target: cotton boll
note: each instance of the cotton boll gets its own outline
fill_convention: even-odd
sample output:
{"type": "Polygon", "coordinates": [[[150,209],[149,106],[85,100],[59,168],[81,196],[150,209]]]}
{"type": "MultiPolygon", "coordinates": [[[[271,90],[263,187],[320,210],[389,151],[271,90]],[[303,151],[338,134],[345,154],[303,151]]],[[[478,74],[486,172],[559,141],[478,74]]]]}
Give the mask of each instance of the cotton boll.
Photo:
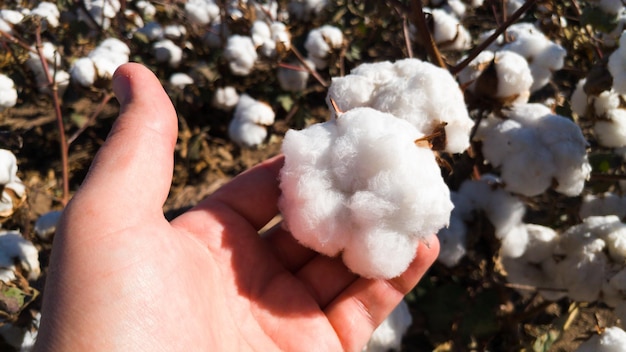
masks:
{"type": "Polygon", "coordinates": [[[590,216],[598,216],[615,215],[621,218],[626,217],[626,199],[614,193],[609,192],[599,195],[595,195],[589,194],[584,196],[579,212],[579,216],[584,219],[590,216]]]}
{"type": "Polygon", "coordinates": [[[587,99],[587,95],[584,90],[584,86],[586,83],[586,79],[582,79],[578,81],[578,82],[572,95],[570,99],[570,103],[572,111],[580,117],[586,116],[588,103],[587,99]]]}
{"type": "Polygon", "coordinates": [[[261,144],[267,135],[266,126],[273,124],[274,120],[275,114],[269,105],[256,100],[246,94],[242,94],[239,99],[235,109],[234,116],[229,125],[229,137],[237,144],[244,147],[253,147],[261,144]]]}
{"type": "Polygon", "coordinates": [[[17,160],[15,156],[11,151],[4,149],[0,149],[0,185],[5,185],[11,182],[17,178],[17,170],[18,172],[17,160]]]}
{"type": "Polygon", "coordinates": [[[343,33],[336,27],[328,25],[324,25],[324,26],[311,30],[307,36],[304,46],[308,54],[308,58],[316,64],[317,69],[325,69],[328,64],[327,59],[331,52],[342,47],[343,43],[343,33]]]}
{"type": "Polygon", "coordinates": [[[230,86],[224,87],[218,87],[213,95],[212,104],[215,107],[222,110],[229,111],[233,109],[237,104],[239,100],[239,95],[234,87],[230,86]]]}
{"type": "Polygon", "coordinates": [[[465,68],[459,76],[459,82],[463,85],[470,84],[468,88],[473,92],[490,98],[494,98],[508,105],[519,103],[526,103],[530,95],[530,88],[533,82],[533,78],[526,60],[518,54],[513,52],[504,50],[500,52],[495,53],[488,51],[484,51],[465,68]]]}
{"type": "Polygon", "coordinates": [[[164,39],[153,43],[152,48],[156,61],[162,63],[167,62],[170,67],[178,67],[182,59],[182,49],[169,39],[164,39]]]}
{"type": "Polygon", "coordinates": [[[609,119],[596,121],[593,128],[594,129],[594,133],[598,139],[599,144],[606,147],[613,148],[626,146],[626,111],[619,109],[609,110],[606,117],[609,119]]]}
{"type": "Polygon", "coordinates": [[[363,351],[366,352],[387,352],[391,350],[399,351],[401,347],[402,338],[412,323],[412,317],[407,303],[403,300],[399,304],[391,313],[374,331],[363,351]]]}
{"type": "Polygon", "coordinates": [[[9,77],[3,74],[0,74],[0,112],[8,108],[12,107],[16,105],[18,96],[17,91],[15,87],[14,81],[9,77]]]}
{"type": "Polygon", "coordinates": [[[508,229],[505,231],[500,231],[496,230],[496,236],[501,240],[500,255],[504,257],[510,257],[514,258],[522,256],[525,252],[529,239],[527,228],[524,224],[518,224],[518,225],[508,229]]]}
{"type": "Polygon", "coordinates": [[[251,38],[249,37],[238,35],[231,35],[228,39],[224,52],[224,57],[228,60],[230,69],[233,74],[241,76],[247,76],[253,69],[258,56],[251,38]]]}
{"type": "Polygon", "coordinates": [[[142,17],[146,19],[152,19],[156,14],[157,13],[156,8],[153,4],[148,1],[144,0],[140,0],[135,2],[135,6],[139,11],[142,17]]]}
{"type": "Polygon", "coordinates": [[[190,19],[193,22],[199,25],[206,25],[210,24],[219,19],[220,13],[220,9],[214,0],[188,0],[185,4],[184,8],[186,17],[190,19]]]}
{"type": "Polygon", "coordinates": [[[576,253],[569,255],[563,260],[557,264],[557,271],[556,282],[567,288],[569,297],[574,300],[592,302],[598,299],[608,260],[606,256],[601,250],[604,244],[602,240],[596,239],[583,249],[582,253],[576,253]]]}
{"type": "Polygon", "coordinates": [[[0,12],[0,30],[1,30],[9,34],[13,34],[13,26],[19,23],[23,20],[24,16],[23,14],[17,11],[13,10],[6,9],[2,9],[0,12]]]}
{"type": "Polygon", "coordinates": [[[603,333],[600,335],[594,335],[588,340],[584,342],[577,348],[575,352],[622,352],[626,343],[626,332],[618,327],[609,327],[604,329],[603,333]]]}
{"type": "Polygon", "coordinates": [[[172,24],[165,26],[163,29],[163,33],[166,39],[167,38],[173,40],[180,40],[186,36],[187,32],[186,27],[180,24],[172,24]]]}
{"type": "Polygon", "coordinates": [[[391,115],[369,108],[354,108],[327,122],[314,125],[302,131],[288,131],[283,142],[285,163],[280,175],[282,194],[279,203],[287,227],[300,243],[321,253],[332,256],[343,250],[345,264],[358,274],[368,277],[390,278],[400,275],[412,261],[419,242],[436,232],[448,223],[452,206],[447,188],[431,151],[414,145],[414,140],[421,135],[412,125],[391,115]]]}
{"type": "Polygon", "coordinates": [[[36,221],[34,226],[34,230],[37,236],[41,239],[47,240],[55,233],[57,225],[62,214],[62,211],[50,211],[45,213],[38,217],[36,221]]]}
{"type": "Polygon", "coordinates": [[[433,23],[432,35],[435,42],[442,50],[461,51],[469,49],[471,44],[471,36],[467,30],[459,21],[455,16],[441,9],[424,9],[424,11],[431,14],[433,23]]]}
{"type": "Polygon", "coordinates": [[[608,63],[607,67],[613,78],[613,89],[617,92],[621,94],[626,94],[626,63],[625,65],[626,57],[626,32],[623,32],[620,38],[620,44],[619,48],[612,53],[609,57],[608,63]]]}
{"type": "MultiPolygon", "coordinates": [[[[279,67],[277,71],[277,77],[279,84],[282,89],[286,91],[297,92],[303,91],[306,87],[309,76],[309,73],[300,62],[293,62],[289,65],[293,67],[279,67]]],[[[314,63],[309,60],[306,60],[306,64],[313,70],[315,69],[314,63]]]]}
{"type": "Polygon", "coordinates": [[[72,65],[69,72],[71,77],[72,81],[76,82],[84,87],[89,87],[93,85],[97,77],[96,69],[95,64],[93,60],[87,57],[83,57],[76,60],[72,65]]]}
{"type": "Polygon", "coordinates": [[[58,27],[59,23],[60,12],[55,4],[50,2],[41,2],[35,8],[31,10],[31,15],[41,17],[50,27],[54,28],[58,27]]]}
{"type": "Polygon", "coordinates": [[[557,244],[558,238],[557,232],[548,227],[534,224],[525,224],[529,237],[529,239],[526,251],[524,255],[524,259],[531,263],[539,264],[550,257],[552,255],[557,244]]]}
{"type": "MultiPolygon", "coordinates": [[[[15,270],[15,264],[17,261],[28,274],[28,279],[33,280],[39,277],[40,271],[40,266],[38,258],[38,251],[31,242],[23,238],[18,231],[10,231],[4,230],[0,232],[0,268],[14,272],[15,270]]],[[[15,277],[13,273],[13,278],[15,277]]]]}
{"type": "Polygon", "coordinates": [[[462,93],[457,83],[448,71],[416,59],[405,59],[394,63],[386,62],[371,64],[361,64],[348,75],[342,78],[334,78],[329,88],[327,101],[334,99],[340,110],[346,111],[352,108],[366,106],[384,112],[388,112],[399,118],[409,121],[424,135],[430,135],[445,124],[446,143],[445,150],[452,153],[462,153],[469,145],[469,135],[474,123],[469,117],[462,93]]]}
{"type": "Polygon", "coordinates": [[[137,31],[140,33],[146,36],[148,40],[153,41],[162,39],[164,36],[164,30],[160,23],[156,22],[157,21],[153,21],[147,23],[141,28],[137,31]]]}
{"type": "Polygon", "coordinates": [[[185,86],[194,84],[193,78],[187,74],[186,73],[182,73],[178,72],[180,73],[175,73],[171,75],[169,81],[171,85],[179,89],[183,89],[185,86]]]}
{"type": "Polygon", "coordinates": [[[264,44],[264,42],[271,40],[271,31],[269,26],[266,22],[261,20],[256,20],[258,21],[254,21],[250,30],[250,35],[255,46],[258,47],[264,44]]]}
{"type": "Polygon", "coordinates": [[[472,207],[466,206],[470,201],[463,195],[456,192],[450,192],[451,198],[454,205],[450,218],[449,226],[441,229],[437,234],[440,244],[440,251],[438,257],[438,261],[449,267],[456,266],[465,255],[467,251],[466,247],[467,227],[465,220],[471,213],[472,207]]]}

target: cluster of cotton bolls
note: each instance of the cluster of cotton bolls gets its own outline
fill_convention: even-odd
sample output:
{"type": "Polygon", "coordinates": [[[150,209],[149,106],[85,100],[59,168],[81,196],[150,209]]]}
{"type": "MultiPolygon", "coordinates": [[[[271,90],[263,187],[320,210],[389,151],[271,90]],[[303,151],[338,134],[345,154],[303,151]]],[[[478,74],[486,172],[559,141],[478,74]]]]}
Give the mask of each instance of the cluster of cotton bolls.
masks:
{"type": "Polygon", "coordinates": [[[103,41],[85,57],[80,58],[73,62],[70,72],[72,80],[84,87],[91,87],[98,81],[110,81],[117,67],[129,61],[130,49],[125,43],[115,38],[108,38],[103,41]]]}
{"type": "MultiPolygon", "coordinates": [[[[507,50],[515,52],[523,57],[527,60],[533,78],[533,82],[530,88],[531,92],[535,92],[546,85],[552,77],[552,73],[563,68],[566,51],[562,46],[548,39],[534,24],[530,23],[521,22],[511,25],[506,32],[506,40],[504,35],[499,36],[497,40],[486,49],[494,52],[503,50],[507,50]]],[[[481,35],[480,40],[483,41],[494,33],[493,29],[481,35]]]]}
{"type": "Polygon", "coordinates": [[[493,175],[486,174],[479,180],[468,180],[463,183],[457,192],[451,192],[451,199],[455,207],[451,214],[449,226],[440,230],[438,236],[441,246],[438,260],[445,265],[451,267],[457,265],[467,252],[467,239],[468,227],[478,213],[483,213],[493,226],[495,231],[495,235],[501,242],[501,256],[518,257],[524,252],[528,239],[527,227],[522,221],[526,210],[523,202],[503,189],[501,181],[493,175]]]}
{"type": "Polygon", "coordinates": [[[508,281],[529,289],[535,289],[546,299],[555,300],[566,296],[573,300],[590,302],[601,301],[614,308],[617,316],[626,321],[626,269],[623,264],[626,257],[626,226],[616,215],[592,216],[585,218],[581,224],[575,225],[560,234],[549,228],[533,224],[533,231],[528,231],[529,241],[524,254],[516,258],[507,257],[503,258],[503,265],[506,272],[508,281]]]}
{"type": "Polygon", "coordinates": [[[332,108],[332,119],[326,122],[312,125],[301,131],[289,130],[285,136],[282,149],[286,161],[280,175],[281,198],[279,204],[287,226],[295,238],[304,245],[328,256],[341,255],[346,265],[357,274],[372,278],[389,278],[401,275],[414,258],[419,243],[448,224],[452,207],[447,186],[444,181],[432,150],[414,142],[435,133],[436,127],[446,123],[447,150],[460,152],[469,145],[469,131],[472,125],[457,84],[448,72],[416,59],[407,59],[392,63],[363,64],[354,69],[349,76],[334,78],[327,95],[332,108]],[[445,104],[437,101],[443,97],[447,100],[445,104]]]}
{"type": "Polygon", "coordinates": [[[114,19],[121,9],[121,4],[119,0],[82,0],[84,7],[80,7],[78,11],[78,19],[93,27],[97,26],[97,27],[105,30],[110,28],[112,19],[114,19]]]}
{"type": "Polygon", "coordinates": [[[499,168],[506,190],[528,196],[536,196],[553,187],[556,191],[569,196],[575,196],[580,194],[591,171],[586,151],[587,143],[578,125],[568,118],[553,113],[547,106],[536,104],[517,104],[503,112],[506,119],[491,116],[483,120],[475,137],[482,142],[482,151],[487,162],[499,168]]]}

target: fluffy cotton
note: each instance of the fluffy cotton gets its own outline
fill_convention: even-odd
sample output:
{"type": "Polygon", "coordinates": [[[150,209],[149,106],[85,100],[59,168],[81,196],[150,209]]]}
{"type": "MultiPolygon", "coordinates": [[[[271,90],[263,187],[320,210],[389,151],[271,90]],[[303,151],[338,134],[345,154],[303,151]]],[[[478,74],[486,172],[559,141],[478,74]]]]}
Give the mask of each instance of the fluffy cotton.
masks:
{"type": "Polygon", "coordinates": [[[0,112],[8,108],[15,106],[17,102],[18,95],[15,86],[14,82],[11,78],[4,74],[0,74],[0,112]]]}
{"type": "Polygon", "coordinates": [[[152,44],[152,51],[157,62],[161,62],[166,63],[171,67],[178,67],[182,60],[182,55],[183,53],[182,48],[177,45],[172,41],[168,39],[163,39],[156,42],[152,44]]]}
{"type": "Polygon", "coordinates": [[[461,51],[469,49],[471,45],[471,36],[468,30],[462,25],[457,17],[443,9],[431,9],[425,8],[423,11],[431,14],[432,22],[432,26],[431,30],[433,39],[439,48],[443,50],[457,51],[461,51]]]}
{"type": "Polygon", "coordinates": [[[290,34],[285,24],[278,22],[273,22],[268,25],[265,21],[257,20],[252,24],[251,31],[251,37],[255,46],[258,47],[263,56],[268,57],[272,57],[276,55],[277,49],[281,46],[282,50],[289,49],[291,45],[290,40],[291,42],[290,34]]]}
{"type": "Polygon", "coordinates": [[[466,221],[471,215],[474,209],[469,205],[471,201],[464,195],[456,192],[450,192],[451,199],[454,205],[450,218],[448,227],[442,228],[437,234],[440,245],[440,251],[437,260],[447,266],[450,267],[456,266],[465,255],[467,251],[466,245],[467,231],[466,221]]]}
{"type": "Polygon", "coordinates": [[[229,111],[236,107],[240,97],[235,88],[231,86],[227,86],[225,87],[218,87],[213,95],[212,104],[215,107],[222,110],[229,111]]]}
{"type": "Polygon", "coordinates": [[[265,126],[273,125],[274,121],[275,113],[268,104],[256,100],[246,94],[242,94],[239,99],[234,112],[234,116],[229,125],[228,133],[230,138],[239,145],[245,147],[255,147],[263,142],[267,135],[267,130],[265,126]]]}
{"type": "Polygon", "coordinates": [[[527,62],[522,56],[514,52],[505,50],[495,53],[488,51],[483,51],[464,69],[459,73],[458,78],[461,85],[467,85],[469,90],[477,95],[497,100],[504,104],[526,103],[530,96],[530,90],[533,80],[531,72],[527,62]]]}
{"type": "Polygon", "coordinates": [[[402,338],[412,323],[412,317],[407,303],[403,300],[379,326],[374,331],[363,351],[366,352],[387,352],[391,350],[395,351],[399,351],[401,347],[402,338]]]}
{"type": "Polygon", "coordinates": [[[18,263],[27,274],[28,279],[33,280],[40,276],[40,266],[38,258],[39,253],[35,246],[29,241],[23,238],[18,231],[12,231],[2,230],[0,233],[0,280],[7,282],[16,278],[15,272],[16,268],[14,264],[18,263]]]}
{"type": "Polygon", "coordinates": [[[605,120],[600,120],[596,121],[593,127],[594,134],[597,138],[600,145],[611,148],[622,147],[626,146],[626,110],[614,109],[608,112],[605,120]]]}
{"type": "MultiPolygon", "coordinates": [[[[62,62],[61,56],[57,50],[56,46],[49,42],[43,42],[42,49],[43,56],[48,65],[48,73],[56,84],[58,89],[59,96],[62,96],[69,83],[70,76],[66,71],[62,70],[60,66],[62,62]]],[[[38,90],[42,93],[50,94],[51,92],[46,73],[41,62],[41,58],[39,56],[35,47],[33,47],[28,60],[26,60],[26,64],[33,73],[34,74],[38,90]]]]}
{"type": "Polygon", "coordinates": [[[0,194],[0,217],[6,217],[12,215],[17,204],[26,198],[26,190],[24,185],[21,180],[17,175],[18,168],[17,164],[17,160],[15,156],[11,151],[4,149],[0,149],[0,184],[2,187],[2,191],[0,194]]]}
{"type": "Polygon", "coordinates": [[[258,56],[252,38],[246,36],[236,35],[231,35],[228,39],[224,52],[224,56],[228,62],[231,72],[236,75],[243,76],[250,74],[253,69],[258,56]]]}
{"type": "Polygon", "coordinates": [[[279,203],[286,225],[296,239],[304,245],[328,256],[335,256],[342,253],[345,264],[355,273],[370,278],[392,278],[404,272],[414,257],[420,241],[447,225],[452,207],[448,189],[441,176],[439,168],[433,154],[429,149],[415,146],[414,141],[422,136],[411,124],[392,115],[369,108],[354,108],[327,122],[313,125],[301,131],[289,130],[285,136],[282,149],[285,156],[285,164],[280,174],[281,197],[279,203]]]}
{"type": "Polygon", "coordinates": [[[594,335],[588,340],[582,343],[575,352],[623,352],[626,345],[626,332],[618,327],[608,327],[599,335],[594,335]]]}
{"type": "MultiPolygon", "coordinates": [[[[507,50],[515,52],[524,57],[528,62],[533,78],[533,83],[530,89],[533,92],[545,86],[549,81],[554,71],[559,70],[563,67],[566,54],[566,50],[559,45],[551,41],[533,24],[520,22],[512,25],[507,30],[507,37],[509,41],[505,40],[502,35],[492,44],[487,49],[492,51],[507,50]]],[[[480,36],[483,41],[495,31],[492,30],[480,36]]]]}
{"type": "Polygon", "coordinates": [[[118,39],[114,38],[109,38],[104,40],[85,57],[76,60],[70,69],[70,73],[72,80],[84,87],[90,87],[98,80],[111,80],[115,71],[120,65],[129,62],[130,49],[125,43],[118,39]]]}
{"type": "Polygon", "coordinates": [[[448,71],[417,59],[404,59],[394,63],[386,62],[358,65],[349,75],[342,77],[334,77],[328,91],[328,100],[333,99],[341,111],[346,111],[355,107],[370,107],[377,110],[390,113],[397,117],[408,121],[424,135],[431,135],[444,124],[446,141],[445,150],[452,153],[460,153],[469,147],[469,135],[474,123],[468,115],[463,95],[456,81],[448,71]]]}
{"type": "Polygon", "coordinates": [[[563,116],[552,114],[550,109],[540,104],[522,104],[513,106],[506,114],[507,119],[503,120],[495,117],[490,117],[484,120],[480,127],[476,137],[483,142],[482,151],[486,160],[494,166],[501,168],[501,175],[507,190],[528,196],[534,196],[540,194],[552,186],[553,180],[556,180],[555,191],[571,196],[579,195],[591,171],[586,152],[586,141],[579,127],[573,122],[563,116]]]}
{"type": "Polygon", "coordinates": [[[343,34],[339,28],[329,25],[324,25],[324,26],[311,30],[308,34],[304,45],[308,55],[308,59],[315,63],[316,68],[321,70],[327,68],[328,64],[328,58],[332,51],[341,48],[343,44],[343,34]]]}
{"type": "Polygon", "coordinates": [[[169,83],[173,86],[179,89],[183,89],[186,86],[194,84],[194,81],[192,77],[185,73],[178,72],[171,75],[169,79],[169,83]]]}
{"type": "Polygon", "coordinates": [[[220,9],[218,4],[213,0],[188,0],[185,4],[184,9],[186,17],[191,21],[199,25],[207,25],[219,20],[220,16],[220,9]]]}
{"type": "Polygon", "coordinates": [[[613,78],[613,89],[617,92],[621,94],[626,94],[626,31],[620,36],[619,43],[619,48],[612,53],[609,57],[608,63],[607,67],[613,78]]]}
{"type": "Polygon", "coordinates": [[[13,26],[19,23],[23,20],[24,16],[23,14],[17,11],[8,9],[0,9],[0,30],[1,30],[9,34],[13,34],[13,26]]]}
{"type": "Polygon", "coordinates": [[[38,16],[45,20],[43,21],[53,28],[58,27],[59,23],[60,13],[58,8],[55,3],[47,2],[41,2],[36,7],[31,10],[30,14],[34,16],[38,16]]]}
{"type": "Polygon", "coordinates": [[[582,218],[586,218],[590,216],[598,216],[615,215],[621,218],[626,217],[626,198],[610,192],[607,193],[596,195],[589,194],[584,196],[579,212],[579,216],[582,218]]]}
{"type": "Polygon", "coordinates": [[[34,231],[37,236],[41,239],[47,240],[55,233],[57,225],[62,214],[62,211],[50,211],[39,216],[35,223],[34,227],[34,231]]]}

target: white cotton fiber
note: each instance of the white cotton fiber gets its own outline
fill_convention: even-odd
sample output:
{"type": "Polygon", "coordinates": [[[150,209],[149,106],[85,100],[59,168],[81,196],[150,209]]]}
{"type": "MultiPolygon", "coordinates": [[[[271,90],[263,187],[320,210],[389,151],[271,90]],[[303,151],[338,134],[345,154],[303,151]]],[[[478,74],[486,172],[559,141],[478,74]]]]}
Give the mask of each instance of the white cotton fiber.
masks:
{"type": "Polygon", "coordinates": [[[400,351],[401,347],[402,338],[412,323],[412,317],[407,303],[403,300],[380,325],[376,328],[367,344],[363,350],[363,352],[387,352],[391,350],[396,351],[400,351]]]}
{"type": "Polygon", "coordinates": [[[16,105],[18,96],[17,91],[15,87],[14,81],[8,76],[0,73],[0,112],[8,108],[12,107],[16,105]]]}
{"type": "Polygon", "coordinates": [[[429,9],[425,8],[424,11],[431,14],[432,18],[432,38],[441,50],[461,51],[469,49],[471,45],[471,37],[467,29],[462,25],[457,17],[442,9],[429,9]]]}
{"type": "Polygon", "coordinates": [[[11,280],[15,278],[16,263],[20,264],[22,268],[26,271],[28,279],[35,279],[39,277],[40,272],[39,253],[35,246],[29,241],[24,238],[18,231],[12,231],[2,230],[0,233],[0,280],[5,281],[11,280]]]}
{"type": "Polygon", "coordinates": [[[308,54],[307,58],[314,62],[317,69],[325,69],[328,65],[328,57],[332,51],[340,48],[343,44],[343,33],[336,27],[329,25],[324,25],[324,26],[311,30],[307,36],[304,46],[308,54]]]}
{"type": "Polygon", "coordinates": [[[600,335],[594,335],[588,340],[582,343],[575,352],[623,352],[626,345],[626,332],[618,327],[609,327],[604,329],[603,333],[600,335]]]}
{"type": "Polygon", "coordinates": [[[235,108],[234,115],[229,125],[228,133],[230,138],[239,145],[245,147],[254,147],[262,143],[265,139],[267,135],[267,131],[266,127],[274,123],[275,114],[271,107],[267,104],[256,100],[246,94],[242,94],[239,99],[235,108]]]}
{"type": "Polygon", "coordinates": [[[615,215],[621,218],[626,217],[626,198],[610,192],[598,195],[584,195],[582,203],[579,212],[579,216],[583,219],[590,216],[598,216],[615,215]]]}
{"type": "Polygon", "coordinates": [[[237,35],[233,35],[228,38],[226,46],[224,49],[224,56],[228,61],[231,72],[236,75],[243,76],[250,74],[258,57],[255,47],[251,38],[246,36],[237,35]]]}
{"type": "Polygon", "coordinates": [[[214,93],[212,101],[212,105],[217,108],[223,110],[229,111],[233,109],[237,104],[240,97],[235,88],[231,86],[227,86],[225,87],[218,87],[214,93]]]}
{"type": "Polygon", "coordinates": [[[384,112],[390,113],[397,117],[408,121],[424,135],[432,135],[440,125],[445,124],[446,143],[445,150],[452,153],[462,153],[469,145],[469,135],[474,123],[469,117],[463,95],[456,81],[448,71],[417,59],[405,59],[394,63],[386,62],[359,65],[346,76],[333,78],[327,97],[327,102],[332,98],[337,104],[339,110],[344,111],[357,107],[369,107],[384,112]]]}
{"type": "Polygon", "coordinates": [[[593,127],[596,136],[600,145],[611,148],[622,147],[626,146],[626,111],[621,109],[614,109],[607,112],[606,116],[607,120],[600,120],[596,121],[593,127]]]}
{"type": "Polygon", "coordinates": [[[494,166],[501,168],[501,175],[507,190],[528,196],[538,195],[552,186],[553,180],[557,182],[555,190],[569,196],[576,196],[580,193],[591,171],[586,152],[587,143],[579,127],[572,121],[562,116],[553,114],[546,106],[539,104],[516,104],[505,114],[508,119],[502,120],[495,117],[490,117],[484,120],[479,129],[476,137],[483,142],[482,150],[486,160],[494,166]]]}
{"type": "Polygon", "coordinates": [[[280,174],[281,197],[279,204],[287,226],[297,240],[306,246],[326,255],[334,256],[342,252],[344,261],[351,270],[360,275],[372,278],[391,278],[400,275],[412,261],[420,241],[426,239],[448,224],[453,205],[432,151],[415,145],[414,141],[422,136],[411,124],[392,115],[369,108],[354,108],[327,122],[313,125],[301,131],[289,130],[285,136],[282,149],[285,156],[285,164],[280,174]]]}

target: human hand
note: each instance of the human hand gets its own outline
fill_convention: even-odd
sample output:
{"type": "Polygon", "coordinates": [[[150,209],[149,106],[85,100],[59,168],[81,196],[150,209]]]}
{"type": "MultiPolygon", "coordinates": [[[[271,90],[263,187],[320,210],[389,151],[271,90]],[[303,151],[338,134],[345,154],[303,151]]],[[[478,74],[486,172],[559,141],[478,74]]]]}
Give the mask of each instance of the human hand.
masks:
{"type": "Polygon", "coordinates": [[[360,351],[376,327],[414,286],[437,256],[439,247],[435,236],[427,245],[420,246],[415,260],[404,274],[392,280],[370,280],[358,277],[349,271],[340,259],[323,256],[303,247],[278,225],[259,237],[258,230],[277,214],[278,172],[282,165],[282,157],[271,159],[240,175],[189,211],[170,222],[164,218],[162,206],[168,194],[173,172],[173,155],[177,133],[176,113],[158,80],[150,71],[138,64],[126,64],[117,70],[112,86],[121,105],[120,115],[107,140],[97,155],[85,181],[65,210],[55,238],[44,295],[42,318],[37,345],[38,350],[77,351],[233,351],[237,350],[334,351],[360,351]]]}

